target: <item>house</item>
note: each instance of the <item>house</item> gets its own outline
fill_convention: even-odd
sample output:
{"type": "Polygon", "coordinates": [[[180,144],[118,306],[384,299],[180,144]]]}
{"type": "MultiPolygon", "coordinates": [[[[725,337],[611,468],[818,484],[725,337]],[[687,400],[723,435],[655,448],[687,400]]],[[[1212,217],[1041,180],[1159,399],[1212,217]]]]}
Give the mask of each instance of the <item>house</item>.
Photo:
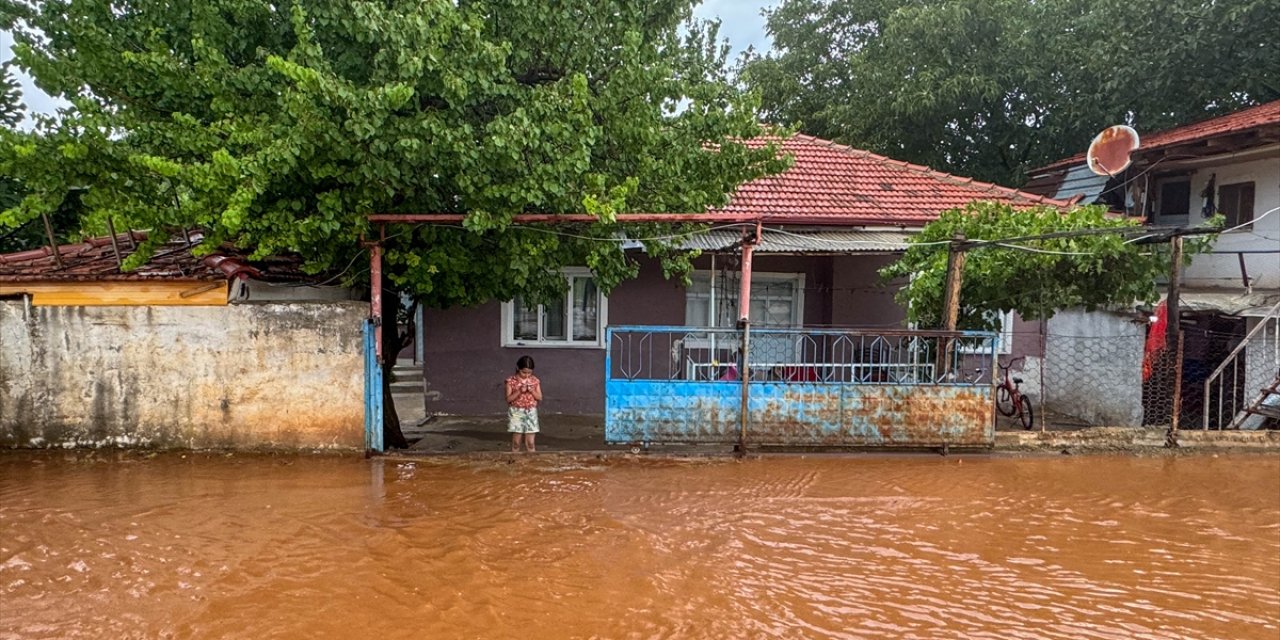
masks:
{"type": "MultiPolygon", "coordinates": [[[[894,300],[895,288],[881,285],[878,271],[905,250],[909,238],[943,211],[981,200],[994,200],[1022,208],[1038,205],[1069,207],[1067,202],[951,175],[808,136],[798,135],[775,141],[795,162],[787,171],[743,184],[719,212],[760,219],[763,231],[754,252],[750,292],[750,319],[756,327],[858,327],[891,330],[904,328],[905,312],[894,300]]],[[[743,228],[717,228],[687,240],[685,247],[701,250],[689,288],[663,278],[659,264],[640,256],[640,275],[603,295],[586,269],[565,269],[565,298],[550,305],[524,305],[520,300],[496,301],[468,308],[425,311],[423,322],[424,369],[430,410],[443,413],[490,414],[506,411],[501,385],[520,355],[532,355],[549,395],[543,411],[578,414],[601,414],[604,409],[606,327],[622,325],[732,327],[736,317],[743,228]]]]}
{"type": "Polygon", "coordinates": [[[38,446],[269,447],[359,449],[364,441],[364,348],[362,331],[368,306],[349,291],[304,274],[296,257],[253,260],[225,245],[199,257],[192,251],[204,241],[199,234],[185,234],[161,244],[141,267],[125,272],[119,266],[146,238],[146,233],[130,233],[0,256],[0,446],[38,446]]]}
{"type": "MultiPolygon", "coordinates": [[[[1049,197],[1104,204],[1151,225],[1198,226],[1216,214],[1225,217],[1225,227],[1209,253],[1198,255],[1181,272],[1180,314],[1184,338],[1182,405],[1183,422],[1210,428],[1227,425],[1277,374],[1277,305],[1280,301],[1280,100],[1160,132],[1140,132],[1140,145],[1131,155],[1132,165],[1115,176],[1097,176],[1088,170],[1083,153],[1032,171],[1024,190],[1049,197]]],[[[1063,312],[1050,323],[1050,332],[1084,336],[1115,335],[1145,340],[1145,328],[1134,328],[1131,309],[1110,313],[1063,312]]],[[[1134,379],[1141,376],[1142,356],[1128,346],[1110,356],[1104,368],[1079,367],[1079,389],[1096,397],[1096,379],[1134,379]]],[[[1130,395],[1116,394],[1112,400],[1118,423],[1166,423],[1171,410],[1152,407],[1151,394],[1129,383],[1130,395]]],[[[1071,396],[1061,397],[1062,406],[1075,403],[1071,396]]]]}

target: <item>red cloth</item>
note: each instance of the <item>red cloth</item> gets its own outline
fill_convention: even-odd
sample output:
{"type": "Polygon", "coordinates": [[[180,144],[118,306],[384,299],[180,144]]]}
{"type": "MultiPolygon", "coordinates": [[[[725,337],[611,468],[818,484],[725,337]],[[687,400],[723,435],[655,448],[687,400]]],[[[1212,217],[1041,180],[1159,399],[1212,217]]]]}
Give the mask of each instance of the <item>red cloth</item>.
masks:
{"type": "Polygon", "coordinates": [[[1144,349],[1143,372],[1143,380],[1147,381],[1151,376],[1156,362],[1163,351],[1167,346],[1166,334],[1168,321],[1166,304],[1163,300],[1156,308],[1155,312],[1156,320],[1150,325],[1144,349]]]}

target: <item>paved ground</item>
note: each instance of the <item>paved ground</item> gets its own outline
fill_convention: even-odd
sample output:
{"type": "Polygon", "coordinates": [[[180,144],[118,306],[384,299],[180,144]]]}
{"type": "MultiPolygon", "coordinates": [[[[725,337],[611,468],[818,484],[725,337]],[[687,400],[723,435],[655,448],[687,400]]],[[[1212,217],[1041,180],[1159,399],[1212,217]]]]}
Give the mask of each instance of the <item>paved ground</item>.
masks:
{"type": "MultiPolygon", "coordinates": [[[[1008,420],[1000,418],[993,453],[1160,452],[1165,450],[1165,429],[1161,427],[1145,428],[1119,427],[1083,427],[1063,425],[1045,430],[1025,431],[1008,420]]],[[[432,416],[416,426],[406,423],[405,434],[411,445],[406,454],[479,453],[510,452],[510,435],[506,432],[506,415],[485,416],[432,416]]],[[[603,416],[545,414],[540,416],[542,430],[537,439],[539,453],[629,452],[631,448],[625,445],[606,445],[604,441],[603,416]]],[[[1280,452],[1280,432],[1206,431],[1183,431],[1180,438],[1181,452],[1229,450],[1246,450],[1280,452]]],[[[725,445],[686,446],[682,445],[654,445],[649,452],[680,455],[724,455],[732,453],[732,447],[725,445]]]]}
{"type": "MultiPolygon", "coordinates": [[[[511,436],[507,431],[507,419],[505,415],[487,416],[433,416],[418,426],[404,428],[406,437],[412,444],[409,451],[434,453],[451,452],[510,451],[511,436]]],[[[540,451],[599,451],[609,448],[604,443],[603,416],[551,415],[544,414],[539,416],[541,432],[535,440],[540,451]]],[[[621,451],[626,447],[615,447],[621,451]]]]}

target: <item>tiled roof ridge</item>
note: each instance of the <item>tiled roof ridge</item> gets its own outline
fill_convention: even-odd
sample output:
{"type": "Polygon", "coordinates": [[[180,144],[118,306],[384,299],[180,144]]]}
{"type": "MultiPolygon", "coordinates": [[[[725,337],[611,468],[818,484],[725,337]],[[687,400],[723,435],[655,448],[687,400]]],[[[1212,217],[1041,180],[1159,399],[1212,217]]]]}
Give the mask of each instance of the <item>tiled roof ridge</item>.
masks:
{"type": "MultiPolygon", "coordinates": [[[[1280,124],[1280,99],[1278,99],[1229,113],[1211,117],[1149,133],[1145,136],[1140,135],[1140,145],[1136,152],[1158,149],[1166,145],[1194,142],[1220,135],[1230,135],[1269,125],[1280,124]],[[1241,128],[1218,131],[1209,131],[1182,139],[1177,137],[1197,128],[1202,128],[1210,123],[1223,120],[1242,120],[1241,128]],[[1260,113],[1272,116],[1257,122],[1249,122],[1250,118],[1260,113]]],[[[1086,157],[1086,153],[1078,153],[1029,170],[1028,175],[1034,175],[1061,169],[1083,163],[1086,157]]]]}
{"type": "Polygon", "coordinates": [[[870,160],[889,168],[911,171],[953,184],[981,191],[1000,194],[1013,200],[1065,208],[1073,206],[1073,202],[1054,199],[987,182],[979,181],[971,177],[962,177],[936,170],[924,165],[913,164],[832,141],[805,134],[794,134],[798,138],[802,138],[817,144],[839,150],[852,156],[870,160]]]}

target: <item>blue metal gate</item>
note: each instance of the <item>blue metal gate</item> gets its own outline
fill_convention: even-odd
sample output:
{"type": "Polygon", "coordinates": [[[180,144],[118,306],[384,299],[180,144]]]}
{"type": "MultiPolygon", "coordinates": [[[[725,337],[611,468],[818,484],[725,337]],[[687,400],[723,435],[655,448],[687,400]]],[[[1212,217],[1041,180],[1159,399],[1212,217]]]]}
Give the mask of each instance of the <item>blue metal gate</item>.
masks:
{"type": "Polygon", "coordinates": [[[364,387],[365,403],[365,441],[366,451],[380,452],[384,451],[383,412],[383,375],[382,368],[376,356],[375,343],[375,331],[379,330],[370,320],[364,323],[364,355],[365,383],[364,387]]]}
{"type": "Polygon", "coordinates": [[[991,446],[994,441],[994,409],[992,376],[997,338],[994,333],[917,331],[873,332],[813,329],[750,329],[743,359],[744,334],[736,329],[636,326],[607,329],[605,441],[615,444],[640,443],[742,444],[753,446],[826,446],[891,447],[991,446]]]}

